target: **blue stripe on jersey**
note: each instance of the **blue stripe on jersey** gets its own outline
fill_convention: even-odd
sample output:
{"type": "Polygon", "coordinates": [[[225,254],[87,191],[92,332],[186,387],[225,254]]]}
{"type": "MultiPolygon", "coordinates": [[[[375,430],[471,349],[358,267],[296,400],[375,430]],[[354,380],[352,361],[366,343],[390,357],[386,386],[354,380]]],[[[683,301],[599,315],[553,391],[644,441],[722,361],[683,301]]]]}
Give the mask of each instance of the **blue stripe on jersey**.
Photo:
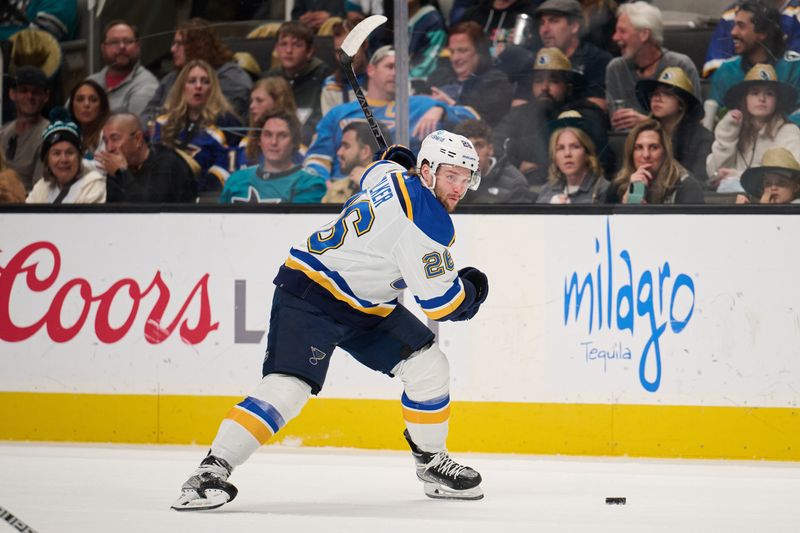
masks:
{"type": "Polygon", "coordinates": [[[357,301],[360,306],[366,308],[373,308],[385,304],[394,304],[398,301],[396,298],[389,302],[375,303],[363,299],[356,296],[345,280],[341,276],[338,272],[329,270],[327,267],[312,255],[295,248],[290,248],[290,255],[303,262],[316,271],[323,274],[334,283],[339,290],[343,293],[357,301]]]}
{"type": "Polygon", "coordinates": [[[404,392],[401,398],[401,402],[403,406],[411,409],[423,411],[437,411],[446,407],[450,402],[449,394],[430,400],[428,400],[421,402],[416,402],[409,399],[405,392],[404,392]]]}
{"type": "Polygon", "coordinates": [[[390,174],[391,179],[398,196],[400,205],[406,217],[412,221],[414,220],[413,209],[407,188],[404,182],[404,176],[398,172],[390,174]]]}
{"type": "Polygon", "coordinates": [[[415,301],[424,309],[437,309],[449,303],[459,295],[462,289],[460,281],[457,276],[452,285],[443,295],[429,299],[423,300],[415,296],[414,295],[415,301]]]}
{"type": "Polygon", "coordinates": [[[422,179],[415,176],[411,177],[406,175],[405,183],[411,202],[414,216],[413,223],[429,237],[443,246],[451,246],[454,241],[455,231],[451,218],[444,207],[430,190],[422,184],[422,179]]]}
{"type": "Polygon", "coordinates": [[[270,404],[262,400],[252,397],[248,397],[237,405],[252,413],[267,423],[275,434],[285,425],[285,421],[281,414],[270,404]]]}

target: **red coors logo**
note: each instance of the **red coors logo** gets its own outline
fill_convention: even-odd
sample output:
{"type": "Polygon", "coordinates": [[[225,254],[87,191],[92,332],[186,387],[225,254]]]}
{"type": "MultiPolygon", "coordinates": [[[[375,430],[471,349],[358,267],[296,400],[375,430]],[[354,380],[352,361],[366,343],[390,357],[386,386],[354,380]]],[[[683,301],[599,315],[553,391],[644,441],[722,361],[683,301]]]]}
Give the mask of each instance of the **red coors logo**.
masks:
{"type": "Polygon", "coordinates": [[[0,339],[9,342],[18,342],[28,339],[45,326],[48,335],[54,342],[63,343],[75,337],[83,327],[93,303],[97,302],[94,327],[97,338],[104,343],[116,343],[126,335],[136,318],[141,301],[154,290],[158,295],[157,300],[149,314],[144,329],[145,339],[152,344],[159,344],[168,338],[180,324],[180,339],[189,344],[198,344],[220,325],[212,321],[208,287],[208,272],[198,281],[173,320],[165,325],[164,314],[170,300],[170,291],[158,270],[148,286],[143,290],[135,279],[125,278],[115,282],[103,293],[95,295],[88,280],[81,278],[69,280],[58,289],[45,315],[33,324],[25,326],[14,324],[10,316],[12,291],[16,281],[25,282],[31,292],[42,292],[52,288],[56,283],[61,266],[61,257],[58,249],[53,243],[42,241],[28,245],[17,253],[4,268],[0,267],[0,339]],[[109,322],[109,312],[116,295],[126,291],[133,304],[127,319],[120,327],[113,327],[109,322]],[[67,325],[62,323],[61,314],[65,299],[72,290],[77,290],[83,302],[83,309],[75,324],[67,325]],[[183,317],[185,311],[199,293],[200,305],[199,317],[195,326],[191,327],[183,317]],[[38,272],[43,269],[37,261],[30,258],[38,252],[50,254],[53,264],[50,273],[38,272]]]}

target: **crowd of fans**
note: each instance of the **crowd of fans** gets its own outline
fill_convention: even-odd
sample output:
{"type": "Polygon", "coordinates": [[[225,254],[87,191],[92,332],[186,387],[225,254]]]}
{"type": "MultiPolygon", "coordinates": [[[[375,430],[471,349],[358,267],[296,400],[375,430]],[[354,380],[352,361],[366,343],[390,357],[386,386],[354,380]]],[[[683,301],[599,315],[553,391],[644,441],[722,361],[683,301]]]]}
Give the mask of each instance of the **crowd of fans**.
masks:
{"type": "MultiPolygon", "coordinates": [[[[463,199],[468,203],[601,203],[696,204],[714,196],[742,203],[800,203],[800,6],[797,1],[741,0],[722,13],[700,74],[691,58],[666,48],[662,12],[649,3],[602,0],[454,0],[447,20],[434,0],[409,0],[409,147],[415,151],[426,134],[443,127],[470,138],[479,154],[482,185],[463,199]]],[[[176,26],[170,51],[173,69],[159,79],[140,63],[140,37],[133,23],[115,19],[103,29],[100,51],[105,67],[74,86],[64,102],[51,102],[52,74],[34,61],[12,67],[7,76],[14,117],[0,128],[0,201],[36,203],[154,203],[212,201],[223,203],[342,203],[359,190],[361,173],[375,157],[377,146],[354,95],[337,66],[316,56],[315,39],[330,38],[335,51],[358,21],[375,12],[391,16],[391,1],[295,1],[291,20],[279,25],[269,69],[261,76],[247,62],[247,55],[234,54],[209,21],[193,18],[176,26]],[[42,113],[48,105],[55,106],[48,119],[42,113]]],[[[375,32],[354,57],[353,68],[386,139],[395,134],[395,54],[390,27],[375,32]]],[[[62,28],[57,15],[29,20],[20,12],[20,22],[7,37],[21,44],[45,31],[61,39],[68,35],[68,13],[62,28]]]]}

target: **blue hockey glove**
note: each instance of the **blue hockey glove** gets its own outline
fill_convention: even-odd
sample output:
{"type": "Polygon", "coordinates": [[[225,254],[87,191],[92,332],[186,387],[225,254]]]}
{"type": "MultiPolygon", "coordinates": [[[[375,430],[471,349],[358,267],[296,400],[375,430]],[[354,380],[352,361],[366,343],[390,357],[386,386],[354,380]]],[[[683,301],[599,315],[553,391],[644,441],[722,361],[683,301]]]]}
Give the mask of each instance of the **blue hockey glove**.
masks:
{"type": "Polygon", "coordinates": [[[416,157],[410,149],[401,145],[393,145],[382,152],[380,151],[376,152],[376,161],[381,160],[388,160],[399,164],[408,170],[413,170],[416,166],[416,157]]]}
{"type": "Polygon", "coordinates": [[[476,292],[476,298],[475,303],[479,305],[483,303],[486,299],[489,291],[488,278],[487,276],[476,268],[472,267],[465,267],[459,270],[458,274],[461,279],[465,279],[474,285],[476,292]]]}

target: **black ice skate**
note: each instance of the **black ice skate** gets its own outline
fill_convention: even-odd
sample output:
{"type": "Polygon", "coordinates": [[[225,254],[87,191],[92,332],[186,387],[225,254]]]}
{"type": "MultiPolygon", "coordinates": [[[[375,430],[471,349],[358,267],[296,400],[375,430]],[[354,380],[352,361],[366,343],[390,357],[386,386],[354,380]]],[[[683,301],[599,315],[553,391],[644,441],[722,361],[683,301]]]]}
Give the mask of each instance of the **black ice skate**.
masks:
{"type": "Polygon", "coordinates": [[[424,490],[426,495],[432,498],[443,499],[477,500],[483,498],[483,492],[480,486],[482,479],[479,473],[471,468],[454,462],[445,451],[435,453],[425,452],[419,449],[411,439],[406,429],[404,435],[411,449],[416,465],[417,476],[424,484],[424,490]]]}
{"type": "Polygon", "coordinates": [[[227,461],[209,454],[182,487],[182,493],[178,500],[170,507],[177,511],[194,511],[215,509],[233,500],[238,492],[235,486],[226,481],[233,470],[227,461]]]}

